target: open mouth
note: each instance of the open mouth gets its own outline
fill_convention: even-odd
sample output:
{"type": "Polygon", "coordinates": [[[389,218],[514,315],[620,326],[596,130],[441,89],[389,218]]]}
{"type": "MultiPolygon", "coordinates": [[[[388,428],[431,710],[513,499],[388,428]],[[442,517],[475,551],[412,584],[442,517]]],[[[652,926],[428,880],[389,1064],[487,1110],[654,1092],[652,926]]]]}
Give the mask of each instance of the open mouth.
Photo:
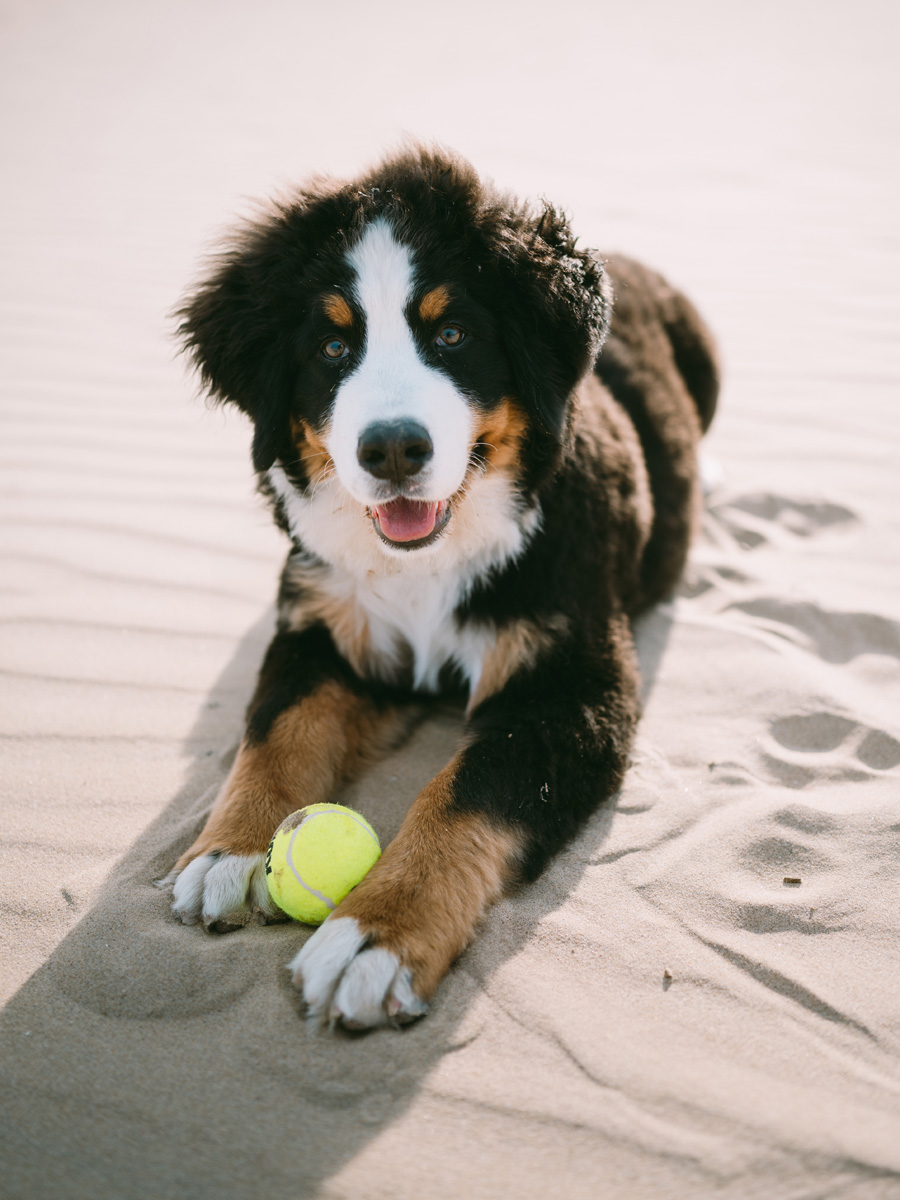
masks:
{"type": "Polygon", "coordinates": [[[439,537],[449,520],[451,513],[449,501],[417,501],[401,497],[387,503],[373,507],[369,510],[375,530],[385,543],[398,548],[412,550],[428,545],[439,537]]]}

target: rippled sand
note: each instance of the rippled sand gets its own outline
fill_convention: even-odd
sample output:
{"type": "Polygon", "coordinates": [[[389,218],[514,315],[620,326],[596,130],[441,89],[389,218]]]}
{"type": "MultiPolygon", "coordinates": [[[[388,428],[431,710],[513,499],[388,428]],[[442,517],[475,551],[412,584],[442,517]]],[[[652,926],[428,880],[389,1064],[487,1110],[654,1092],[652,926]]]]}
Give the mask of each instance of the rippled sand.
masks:
{"type": "MultiPolygon", "coordinates": [[[[649,1197],[879,1200],[900,1195],[900,524],[900,266],[895,9],[885,4],[687,5],[387,5],[105,3],[15,2],[3,7],[0,239],[0,699],[2,1018],[0,1062],[0,1195],[34,1200],[289,1197],[649,1197]],[[727,386],[708,450],[722,468],[682,590],[639,628],[647,707],[624,790],[535,885],[500,905],[443,986],[431,1017],[400,1035],[316,1036],[300,1021],[283,966],[307,933],[298,927],[247,928],[223,938],[176,925],[154,884],[197,831],[238,743],[241,716],[268,633],[282,542],[253,495],[244,423],[203,409],[173,356],[167,316],[215,230],[255,197],[315,170],[355,171],[406,132],[449,142],[510,188],[566,204],[586,242],[647,257],[695,297],[721,339],[727,386]]],[[[347,796],[389,837],[415,791],[450,755],[461,726],[448,709],[347,796]]]]}

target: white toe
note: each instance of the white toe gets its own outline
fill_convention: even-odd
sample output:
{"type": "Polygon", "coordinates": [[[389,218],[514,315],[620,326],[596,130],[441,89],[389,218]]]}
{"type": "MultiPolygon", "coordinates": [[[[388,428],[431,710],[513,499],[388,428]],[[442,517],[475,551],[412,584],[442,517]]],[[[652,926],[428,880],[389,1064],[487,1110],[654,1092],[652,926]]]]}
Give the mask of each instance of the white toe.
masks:
{"type": "Polygon", "coordinates": [[[188,864],[176,879],[173,888],[173,909],[185,924],[194,924],[200,919],[208,925],[226,917],[246,914],[250,910],[258,910],[273,916],[276,910],[269,897],[264,875],[265,855],[259,854],[242,856],[225,854],[207,854],[199,857],[188,864]]]}
{"type": "Polygon", "coordinates": [[[264,855],[238,856],[225,854],[218,858],[205,876],[202,919],[207,924],[229,915],[242,912],[247,909],[253,874],[256,869],[263,861],[264,855]]]}
{"type": "Polygon", "coordinates": [[[382,947],[365,948],[366,939],[355,918],[328,918],[289,965],[295,986],[301,989],[311,1018],[342,1024],[348,1029],[362,1029],[388,1024],[404,1024],[422,1016],[427,1010],[427,1005],[416,994],[412,986],[410,969],[401,965],[397,954],[382,947]]]}
{"type": "Polygon", "coordinates": [[[199,920],[203,905],[204,878],[215,861],[215,855],[205,855],[197,858],[187,865],[174,881],[173,890],[173,910],[185,924],[194,924],[199,920]]]}
{"type": "Polygon", "coordinates": [[[361,952],[345,970],[336,991],[329,1015],[331,1020],[340,1021],[347,1027],[353,1029],[369,1028],[387,1023],[388,1019],[385,1002],[399,969],[399,961],[396,954],[383,948],[374,948],[361,952]]]}
{"type": "Polygon", "coordinates": [[[249,899],[251,909],[268,917],[280,915],[284,916],[271,898],[266,880],[265,867],[265,856],[261,856],[261,860],[256,866],[251,875],[249,899]]]}
{"type": "Polygon", "coordinates": [[[342,973],[363,946],[365,939],[354,918],[329,918],[306,943],[289,965],[295,986],[301,987],[311,1016],[320,1018],[328,1014],[332,998],[342,973]]]}
{"type": "Polygon", "coordinates": [[[403,967],[397,973],[394,980],[385,1006],[388,1018],[403,1025],[425,1015],[429,1006],[413,991],[410,969],[403,967]]]}

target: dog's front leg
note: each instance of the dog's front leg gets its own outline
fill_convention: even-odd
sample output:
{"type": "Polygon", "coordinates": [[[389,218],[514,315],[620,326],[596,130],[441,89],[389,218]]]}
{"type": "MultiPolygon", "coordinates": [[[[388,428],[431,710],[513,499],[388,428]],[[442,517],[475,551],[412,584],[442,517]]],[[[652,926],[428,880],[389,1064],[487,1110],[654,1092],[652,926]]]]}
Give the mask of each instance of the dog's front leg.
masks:
{"type": "Polygon", "coordinates": [[[555,644],[534,661],[512,672],[497,692],[480,701],[470,717],[467,744],[415,800],[396,838],[367,877],[339,906],[290,964],[312,1015],[356,1029],[411,1020],[420,1015],[455,957],[463,950],[486,911],[511,883],[535,878],[599,803],[620,785],[638,712],[637,679],[630,633],[625,619],[612,621],[601,645],[555,644]]]}
{"type": "Polygon", "coordinates": [[[249,912],[257,912],[263,920],[277,912],[269,897],[264,872],[265,852],[276,828],[284,818],[299,807],[328,800],[338,785],[348,780],[373,756],[389,747],[407,724],[407,713],[389,701],[384,691],[364,684],[338,654],[325,628],[315,627],[304,631],[278,633],[269,647],[247,715],[247,727],[235,763],[197,840],[179,859],[167,881],[173,883],[174,911],[187,925],[201,921],[208,927],[222,928],[241,923],[249,912]]]}

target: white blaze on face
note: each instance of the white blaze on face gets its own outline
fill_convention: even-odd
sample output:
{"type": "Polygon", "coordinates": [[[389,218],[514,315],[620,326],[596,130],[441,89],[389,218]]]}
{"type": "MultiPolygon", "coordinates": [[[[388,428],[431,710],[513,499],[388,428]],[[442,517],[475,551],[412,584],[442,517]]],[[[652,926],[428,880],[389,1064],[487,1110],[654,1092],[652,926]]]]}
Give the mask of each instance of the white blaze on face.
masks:
{"type": "Polygon", "coordinates": [[[439,501],[449,498],[461,487],[467,470],[474,415],[468,403],[449,378],[421,361],[405,313],[416,286],[411,251],[396,240],[388,223],[381,219],[373,223],[347,257],[356,272],[355,294],[366,320],[366,342],[361,362],[337,391],[330,431],[325,441],[342,485],[362,504],[371,505],[386,499],[385,483],[372,477],[357,461],[357,448],[362,432],[374,422],[410,420],[424,427],[431,437],[434,453],[424,468],[410,480],[409,493],[417,499],[439,501]]]}

